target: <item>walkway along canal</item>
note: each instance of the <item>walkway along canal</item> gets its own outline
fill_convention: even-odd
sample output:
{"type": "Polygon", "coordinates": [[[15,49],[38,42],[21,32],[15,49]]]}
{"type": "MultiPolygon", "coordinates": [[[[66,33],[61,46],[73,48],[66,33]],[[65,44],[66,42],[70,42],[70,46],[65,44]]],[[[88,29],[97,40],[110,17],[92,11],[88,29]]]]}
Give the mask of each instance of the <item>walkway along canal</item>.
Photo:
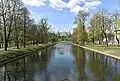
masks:
{"type": "Polygon", "coordinates": [[[3,66],[0,67],[0,81],[120,81],[120,61],[111,57],[105,56],[103,55],[89,50],[75,46],[72,45],[67,43],[59,43],[55,45],[42,50],[43,51],[36,51],[35,53],[31,54],[30,55],[14,61],[3,65],[3,66]]]}

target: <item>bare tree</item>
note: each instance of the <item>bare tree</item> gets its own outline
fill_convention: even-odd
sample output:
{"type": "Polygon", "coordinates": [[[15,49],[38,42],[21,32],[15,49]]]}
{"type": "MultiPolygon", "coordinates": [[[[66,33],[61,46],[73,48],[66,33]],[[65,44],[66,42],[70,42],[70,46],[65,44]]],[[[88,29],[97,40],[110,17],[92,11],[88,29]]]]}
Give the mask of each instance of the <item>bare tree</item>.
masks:
{"type": "Polygon", "coordinates": [[[16,1],[17,0],[1,0],[0,5],[0,10],[2,23],[4,32],[4,42],[5,46],[4,44],[5,48],[5,51],[7,51],[8,44],[9,40],[12,30],[13,22],[15,12],[16,4],[17,6],[16,1]]]}

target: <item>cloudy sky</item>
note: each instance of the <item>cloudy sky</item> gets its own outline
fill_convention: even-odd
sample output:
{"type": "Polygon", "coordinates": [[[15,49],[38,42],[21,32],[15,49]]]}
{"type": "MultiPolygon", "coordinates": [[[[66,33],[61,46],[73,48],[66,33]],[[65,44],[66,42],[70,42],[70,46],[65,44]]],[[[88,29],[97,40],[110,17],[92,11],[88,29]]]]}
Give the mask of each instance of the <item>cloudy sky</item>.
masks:
{"type": "Polygon", "coordinates": [[[109,12],[120,11],[120,1],[118,4],[118,0],[100,0],[102,1],[96,0],[22,0],[24,3],[26,7],[27,7],[31,14],[31,17],[35,19],[37,23],[38,21],[39,23],[40,18],[43,17],[47,17],[49,22],[53,27],[52,26],[52,30],[57,31],[69,31],[69,30],[71,31],[73,27],[73,24],[75,17],[79,10],[83,10],[89,12],[90,14],[90,16],[102,8],[104,8],[108,10],[109,12]]]}

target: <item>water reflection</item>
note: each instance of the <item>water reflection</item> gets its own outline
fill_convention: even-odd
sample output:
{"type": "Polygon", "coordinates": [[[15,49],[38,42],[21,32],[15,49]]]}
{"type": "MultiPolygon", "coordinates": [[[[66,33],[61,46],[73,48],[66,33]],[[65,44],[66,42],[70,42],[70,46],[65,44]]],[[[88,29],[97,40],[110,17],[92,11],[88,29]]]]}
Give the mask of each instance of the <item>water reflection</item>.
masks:
{"type": "Polygon", "coordinates": [[[59,43],[53,47],[50,47],[41,51],[34,53],[36,54],[31,54],[31,55],[7,64],[0,68],[0,81],[120,81],[120,61],[103,55],[90,51],[74,46],[66,44],[63,44],[59,43]],[[65,54],[60,54],[60,50],[61,48],[64,53],[65,54]]]}
{"type": "Polygon", "coordinates": [[[96,52],[91,52],[89,51],[88,57],[89,55],[88,64],[86,65],[90,66],[86,68],[89,68],[91,73],[91,78],[90,76],[89,81],[90,79],[94,81],[120,81],[120,78],[117,78],[118,74],[120,73],[120,68],[119,70],[120,62],[119,64],[118,60],[114,59],[111,58],[100,54],[94,53],[96,52]],[[117,73],[117,69],[118,71],[119,73],[117,73]]]}
{"type": "Polygon", "coordinates": [[[77,70],[78,74],[78,81],[80,80],[85,81],[86,81],[87,77],[86,79],[85,66],[85,50],[81,48],[77,47],[74,46],[73,48],[73,52],[76,52],[74,54],[76,61],[77,70]]]}

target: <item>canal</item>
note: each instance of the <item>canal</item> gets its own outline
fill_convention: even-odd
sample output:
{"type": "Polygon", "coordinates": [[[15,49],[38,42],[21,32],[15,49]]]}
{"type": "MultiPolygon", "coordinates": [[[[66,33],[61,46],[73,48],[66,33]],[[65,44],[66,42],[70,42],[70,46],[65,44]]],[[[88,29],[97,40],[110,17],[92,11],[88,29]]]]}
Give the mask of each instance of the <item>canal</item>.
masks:
{"type": "Polygon", "coordinates": [[[10,63],[3,65],[5,66],[0,67],[0,81],[120,81],[120,61],[116,59],[106,56],[78,47],[65,43],[59,43],[55,45],[42,50],[43,51],[38,51],[33,54],[30,55],[21,59],[19,59],[10,63]]]}

